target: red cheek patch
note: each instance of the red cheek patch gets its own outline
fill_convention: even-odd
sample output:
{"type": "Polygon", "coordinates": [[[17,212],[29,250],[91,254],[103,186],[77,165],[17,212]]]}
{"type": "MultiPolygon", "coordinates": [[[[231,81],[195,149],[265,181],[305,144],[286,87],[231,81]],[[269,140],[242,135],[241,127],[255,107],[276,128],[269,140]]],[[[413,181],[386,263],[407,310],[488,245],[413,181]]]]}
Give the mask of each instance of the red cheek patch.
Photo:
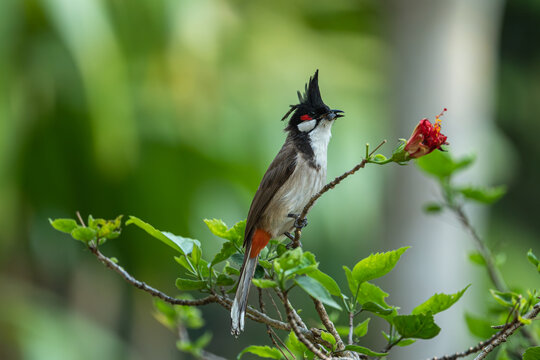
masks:
{"type": "Polygon", "coordinates": [[[300,119],[303,121],[313,120],[312,119],[312,117],[308,116],[310,115],[304,114],[306,115],[301,115],[300,119]]]}

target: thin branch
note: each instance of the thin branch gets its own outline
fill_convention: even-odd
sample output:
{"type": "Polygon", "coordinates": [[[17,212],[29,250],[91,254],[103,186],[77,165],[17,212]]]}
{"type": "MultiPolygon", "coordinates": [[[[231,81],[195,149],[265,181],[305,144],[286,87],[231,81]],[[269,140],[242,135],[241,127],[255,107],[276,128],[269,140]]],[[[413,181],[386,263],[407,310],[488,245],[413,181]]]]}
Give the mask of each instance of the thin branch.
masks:
{"type": "Polygon", "coordinates": [[[87,227],[86,226],[83,220],[79,211],[76,211],[76,215],[78,218],[80,222],[83,227],[87,227]]]}
{"type": "Polygon", "coordinates": [[[498,291],[504,292],[509,290],[505,282],[497,268],[495,262],[491,253],[470,222],[463,210],[460,206],[451,207],[455,212],[459,220],[466,229],[468,230],[475,242],[476,247],[484,259],[485,261],[488,274],[492,282],[498,291]]]}
{"type": "MultiPolygon", "coordinates": [[[[496,338],[489,344],[483,348],[481,352],[474,360],[481,360],[485,358],[490,352],[502,343],[507,341],[507,338],[511,335],[518,329],[525,325],[517,318],[507,329],[501,330],[496,338]]],[[[524,319],[531,320],[535,318],[540,312],[540,302],[535,304],[532,310],[528,314],[524,316],[524,319]]]]}
{"type": "Polygon", "coordinates": [[[393,342],[388,344],[384,350],[382,352],[386,353],[388,352],[402,340],[403,340],[403,336],[401,336],[398,338],[393,342]]]}
{"type": "MultiPolygon", "coordinates": [[[[475,243],[478,250],[485,261],[488,274],[497,291],[505,292],[509,289],[495,263],[493,255],[482,239],[478,234],[476,230],[472,225],[469,219],[463,210],[461,206],[449,206],[455,212],[457,217],[461,223],[469,232],[474,240],[475,243]]],[[[528,340],[530,344],[534,346],[538,345],[528,328],[523,330],[521,334],[528,340]]]]}
{"type": "Polygon", "coordinates": [[[336,351],[339,352],[343,351],[345,348],[345,346],[333,323],[329,318],[328,314],[324,306],[321,301],[312,297],[315,307],[320,318],[323,324],[330,334],[335,338],[336,342],[336,351]]]}
{"type": "Polygon", "coordinates": [[[331,358],[324,354],[311,342],[304,336],[296,321],[292,308],[289,303],[287,297],[287,293],[283,293],[284,301],[283,301],[285,308],[289,324],[300,342],[301,342],[312,352],[319,358],[323,360],[331,360],[331,358]]]}
{"type": "MultiPolygon", "coordinates": [[[[103,254],[93,244],[87,248],[94,254],[98,260],[110,269],[116,272],[127,282],[135,287],[148,293],[152,296],[156,297],[172,305],[199,306],[215,303],[219,304],[229,310],[232,308],[232,300],[226,297],[220,295],[212,291],[212,294],[204,298],[193,300],[185,300],[172,297],[158,290],[135,278],[119,265],[103,254]]],[[[258,311],[249,305],[246,311],[246,316],[251,320],[268,325],[275,329],[283,330],[288,332],[291,331],[291,327],[288,323],[274,319],[258,311]]],[[[309,330],[301,321],[302,327],[300,330],[304,337],[313,343],[327,345],[330,344],[322,339],[319,333],[309,330]]],[[[294,310],[293,311],[296,317],[300,318],[294,310]]]]}
{"type": "Polygon", "coordinates": [[[281,321],[283,321],[283,318],[281,312],[278,307],[271,293],[272,292],[268,292],[268,294],[273,306],[277,313],[281,321]]]}
{"type": "MultiPolygon", "coordinates": [[[[159,298],[168,303],[173,305],[196,306],[200,306],[215,303],[221,304],[221,305],[230,310],[233,301],[214,292],[210,295],[201,299],[189,300],[178,299],[170,296],[158,290],[135,278],[119,265],[106,256],[101,253],[95,246],[92,245],[88,247],[92,253],[96,256],[98,260],[112,270],[118,273],[125,281],[139,289],[144,291],[155,297],[159,298]]],[[[277,329],[288,331],[291,331],[289,324],[273,319],[249,306],[246,311],[249,318],[255,321],[266,324],[277,329]]]]}
{"type": "MultiPolygon", "coordinates": [[[[370,153],[358,164],[350,170],[341,175],[337,177],[332,181],[324,186],[319,192],[312,197],[303,209],[296,222],[304,220],[310,210],[314,204],[323,194],[332,189],[347,177],[356,173],[359,169],[364,168],[366,164],[370,161],[372,155],[382,146],[388,141],[384,140],[370,153]]],[[[301,228],[296,228],[294,233],[293,248],[299,247],[299,242],[301,235],[301,228]]]]}
{"type": "Polygon", "coordinates": [[[276,288],[275,291],[278,296],[283,303],[287,302],[287,303],[291,310],[297,324],[301,327],[305,329],[307,329],[307,327],[303,321],[286,297],[284,292],[276,288]]]}
{"type": "Polygon", "coordinates": [[[88,247],[92,253],[96,256],[98,260],[112,270],[118,273],[126,281],[137,288],[146,292],[153,296],[161,299],[172,305],[176,305],[199,306],[217,302],[217,299],[215,295],[211,295],[197,300],[183,300],[172,297],[150,286],[143,282],[136,279],[119,265],[104,255],[93,245],[88,247]]]}
{"type": "MultiPolygon", "coordinates": [[[[289,360],[288,356],[286,355],[281,346],[277,344],[275,337],[279,339],[281,343],[293,357],[294,359],[294,356],[288,348],[281,341],[277,335],[272,331],[270,326],[266,324],[267,333],[272,343],[281,353],[286,360],[289,360]]],[[[261,288],[257,288],[258,292],[258,295],[260,311],[264,314],[265,312],[265,305],[263,299],[263,292],[261,288]]]]}
{"type": "MultiPolygon", "coordinates": [[[[427,360],[453,360],[467,356],[478,352],[488,345],[495,341],[500,334],[499,333],[495,333],[492,337],[487,340],[479,342],[478,344],[474,346],[467,349],[467,350],[450,355],[446,355],[439,357],[434,357],[427,360]]],[[[507,324],[506,327],[508,326],[507,324]]]]}
{"type": "Polygon", "coordinates": [[[354,314],[351,310],[351,312],[349,312],[349,327],[348,340],[348,344],[351,345],[353,344],[353,340],[354,322],[354,314]]]}
{"type": "MultiPolygon", "coordinates": [[[[439,357],[434,357],[427,360],[453,360],[464,357],[482,351],[474,360],[480,360],[485,358],[489,352],[506,340],[512,334],[519,328],[525,325],[517,319],[512,322],[512,323],[504,325],[503,329],[493,335],[487,340],[480,342],[476,345],[464,351],[450,355],[446,355],[439,357]]],[[[537,303],[531,312],[524,317],[527,319],[534,319],[540,311],[540,303],[537,303]]]]}

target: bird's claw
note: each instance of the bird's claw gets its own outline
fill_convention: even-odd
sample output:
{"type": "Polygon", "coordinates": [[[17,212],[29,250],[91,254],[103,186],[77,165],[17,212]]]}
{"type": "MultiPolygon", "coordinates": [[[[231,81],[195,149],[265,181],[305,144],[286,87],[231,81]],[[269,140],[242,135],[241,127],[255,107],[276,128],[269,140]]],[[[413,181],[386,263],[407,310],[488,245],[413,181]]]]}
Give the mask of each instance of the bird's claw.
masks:
{"type": "Polygon", "coordinates": [[[294,248],[302,247],[302,243],[299,240],[297,241],[292,240],[291,242],[286,245],[287,250],[296,249],[294,248]]]}
{"type": "Polygon", "coordinates": [[[288,217],[295,219],[294,226],[297,229],[301,229],[307,226],[308,224],[308,222],[306,218],[300,219],[300,215],[290,213],[292,214],[288,214],[288,217]]]}
{"type": "Polygon", "coordinates": [[[285,232],[284,235],[292,241],[286,245],[286,248],[289,250],[294,249],[298,247],[302,247],[302,242],[301,244],[300,240],[295,240],[295,238],[291,233],[287,232],[285,232]]]}

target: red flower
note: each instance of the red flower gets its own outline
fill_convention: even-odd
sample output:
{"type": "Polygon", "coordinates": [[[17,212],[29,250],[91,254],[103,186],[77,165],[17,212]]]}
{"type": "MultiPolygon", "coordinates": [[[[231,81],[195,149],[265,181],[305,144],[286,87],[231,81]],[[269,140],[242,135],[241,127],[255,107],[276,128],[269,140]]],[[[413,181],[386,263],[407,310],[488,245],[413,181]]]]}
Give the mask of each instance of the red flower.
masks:
{"type": "Polygon", "coordinates": [[[427,119],[422,119],[416,127],[406,144],[404,150],[408,153],[411,158],[418,158],[428,154],[437,149],[442,150],[440,146],[447,144],[447,137],[440,132],[441,128],[440,124],[441,120],[439,118],[446,110],[445,108],[442,113],[436,116],[435,124],[433,124],[427,119]]]}

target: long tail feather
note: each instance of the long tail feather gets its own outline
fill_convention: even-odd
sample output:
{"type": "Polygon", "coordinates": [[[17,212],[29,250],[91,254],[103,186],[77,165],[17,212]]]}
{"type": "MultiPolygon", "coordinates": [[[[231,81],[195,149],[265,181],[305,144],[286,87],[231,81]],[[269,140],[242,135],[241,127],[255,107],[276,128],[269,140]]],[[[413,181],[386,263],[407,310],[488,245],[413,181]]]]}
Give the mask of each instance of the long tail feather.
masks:
{"type": "Polygon", "coordinates": [[[248,256],[250,252],[246,250],[246,254],[242,268],[236,293],[232,308],[231,309],[231,317],[232,323],[231,330],[231,334],[237,336],[244,330],[244,321],[250,287],[258,261],[258,255],[252,258],[248,256]]]}

